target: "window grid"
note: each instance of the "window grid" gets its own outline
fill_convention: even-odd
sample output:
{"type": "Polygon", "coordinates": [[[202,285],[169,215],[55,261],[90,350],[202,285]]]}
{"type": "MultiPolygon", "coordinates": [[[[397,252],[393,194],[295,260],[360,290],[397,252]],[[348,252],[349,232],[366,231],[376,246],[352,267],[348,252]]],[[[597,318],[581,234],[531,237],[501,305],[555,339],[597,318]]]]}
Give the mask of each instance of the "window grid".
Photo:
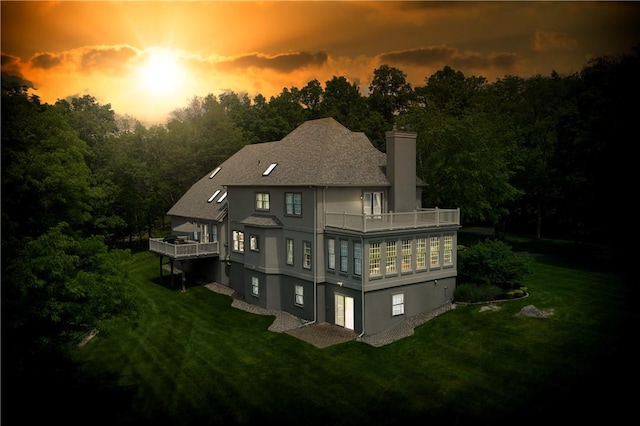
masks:
{"type": "Polygon", "coordinates": [[[293,239],[286,238],[286,262],[289,266],[294,264],[294,243],[293,239]]]}
{"type": "Polygon", "coordinates": [[[437,237],[431,237],[430,240],[430,265],[431,267],[435,267],[439,266],[440,259],[439,246],[439,238],[437,237]]]}
{"type": "Polygon", "coordinates": [[[233,233],[233,250],[239,252],[244,252],[244,232],[234,230],[233,233]]]}
{"type": "Polygon", "coordinates": [[[335,270],[336,253],[335,252],[335,239],[333,238],[329,238],[328,241],[328,269],[333,270],[335,270]]]}
{"type": "Polygon", "coordinates": [[[344,240],[340,240],[340,272],[345,273],[349,272],[348,271],[348,241],[344,240]]]}
{"type": "Polygon", "coordinates": [[[362,244],[359,242],[354,242],[353,246],[354,264],[353,268],[354,272],[353,273],[357,276],[361,276],[362,274],[362,244]]]}
{"type": "Polygon", "coordinates": [[[251,291],[253,296],[259,296],[259,281],[257,277],[252,277],[252,286],[251,291]]]}
{"type": "Polygon", "coordinates": [[[212,223],[210,224],[209,235],[209,241],[207,242],[216,242],[218,241],[217,234],[217,225],[212,223]]]}
{"type": "Polygon", "coordinates": [[[444,265],[449,265],[453,264],[453,236],[451,235],[446,235],[445,237],[444,235],[444,240],[443,244],[444,246],[443,261],[444,265]]]}
{"type": "Polygon", "coordinates": [[[396,243],[395,241],[390,241],[386,243],[386,272],[389,273],[397,272],[396,243]]]}
{"type": "Polygon", "coordinates": [[[396,294],[392,295],[392,316],[395,316],[404,314],[404,294],[402,293],[398,293],[400,294],[396,294]]]}
{"type": "Polygon", "coordinates": [[[269,193],[259,193],[259,192],[255,194],[256,200],[256,210],[268,211],[270,208],[269,193]]]}
{"type": "Polygon", "coordinates": [[[301,199],[302,193],[285,193],[285,215],[301,216],[301,199]]]}
{"type": "Polygon", "coordinates": [[[311,269],[311,243],[308,241],[304,241],[303,244],[303,268],[307,269],[311,269]]]}
{"type": "Polygon", "coordinates": [[[304,305],[304,289],[302,285],[295,285],[295,297],[294,301],[295,305],[302,306],[304,305]]]}
{"type": "Polygon", "coordinates": [[[370,243],[369,248],[369,276],[379,276],[381,272],[380,270],[381,264],[381,245],[378,241],[377,243],[370,243]]]}
{"type": "Polygon", "coordinates": [[[426,261],[426,255],[427,251],[426,246],[426,238],[418,238],[416,241],[416,269],[426,269],[427,266],[426,261]]]}
{"type": "Polygon", "coordinates": [[[412,270],[412,240],[402,240],[402,262],[401,267],[403,272],[412,270]]]}
{"type": "Polygon", "coordinates": [[[250,235],[250,250],[253,251],[259,251],[259,237],[255,235],[250,235]]]}

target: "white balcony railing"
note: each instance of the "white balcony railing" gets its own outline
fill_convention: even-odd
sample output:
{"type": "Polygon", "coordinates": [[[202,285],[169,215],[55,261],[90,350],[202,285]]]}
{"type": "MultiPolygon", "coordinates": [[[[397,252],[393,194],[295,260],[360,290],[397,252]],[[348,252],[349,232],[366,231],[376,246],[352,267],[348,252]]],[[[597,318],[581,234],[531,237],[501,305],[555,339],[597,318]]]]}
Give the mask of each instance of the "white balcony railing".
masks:
{"type": "Polygon", "coordinates": [[[460,225],[460,209],[442,209],[434,208],[432,209],[422,209],[411,212],[392,213],[386,213],[374,215],[346,213],[325,212],[325,227],[329,227],[363,232],[384,231],[407,229],[432,228],[446,226],[453,226],[460,225]]]}
{"type": "Polygon", "coordinates": [[[149,250],[156,253],[168,256],[175,259],[180,259],[212,256],[219,255],[219,247],[218,242],[213,242],[203,243],[178,240],[174,243],[162,241],[164,239],[154,238],[149,238],[149,250]]]}

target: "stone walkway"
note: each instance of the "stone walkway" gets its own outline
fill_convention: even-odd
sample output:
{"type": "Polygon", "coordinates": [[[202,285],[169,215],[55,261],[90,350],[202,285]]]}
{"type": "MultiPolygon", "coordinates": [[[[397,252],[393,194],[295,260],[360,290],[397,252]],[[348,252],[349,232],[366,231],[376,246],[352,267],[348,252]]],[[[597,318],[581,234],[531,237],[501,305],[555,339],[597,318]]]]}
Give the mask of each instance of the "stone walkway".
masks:
{"type": "Polygon", "coordinates": [[[375,347],[383,346],[414,334],[414,328],[443,313],[455,308],[455,305],[449,304],[444,305],[439,308],[428,313],[412,317],[393,327],[381,333],[359,337],[356,332],[328,323],[307,323],[301,319],[283,311],[266,309],[248,303],[236,297],[232,288],[216,283],[204,284],[207,289],[232,297],[232,307],[260,315],[275,315],[275,320],[268,329],[274,332],[286,333],[314,345],[319,348],[323,348],[345,342],[357,340],[375,347]]]}

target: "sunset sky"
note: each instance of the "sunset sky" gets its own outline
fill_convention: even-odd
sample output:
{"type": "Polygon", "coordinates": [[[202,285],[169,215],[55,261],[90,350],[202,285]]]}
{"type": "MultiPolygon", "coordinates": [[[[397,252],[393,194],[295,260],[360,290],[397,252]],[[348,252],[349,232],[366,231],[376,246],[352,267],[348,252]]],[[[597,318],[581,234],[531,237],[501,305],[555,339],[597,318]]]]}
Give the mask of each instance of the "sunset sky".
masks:
{"type": "Polygon", "coordinates": [[[366,95],[374,70],[384,63],[402,70],[413,87],[424,84],[426,78],[447,65],[469,76],[484,76],[491,82],[506,75],[548,75],[554,70],[562,74],[579,72],[591,57],[631,52],[640,42],[640,2],[412,2],[275,1],[258,2],[238,1],[152,1],[148,2],[120,1],[103,2],[63,1],[53,2],[1,1],[1,43],[3,75],[17,75],[31,84],[42,101],[49,103],[72,96],[92,95],[102,104],[109,104],[118,115],[130,114],[147,125],[165,123],[169,112],[185,106],[193,96],[218,95],[228,90],[253,96],[260,93],[268,99],[286,88],[301,88],[314,78],[323,85],[334,76],[344,76],[366,95]]]}

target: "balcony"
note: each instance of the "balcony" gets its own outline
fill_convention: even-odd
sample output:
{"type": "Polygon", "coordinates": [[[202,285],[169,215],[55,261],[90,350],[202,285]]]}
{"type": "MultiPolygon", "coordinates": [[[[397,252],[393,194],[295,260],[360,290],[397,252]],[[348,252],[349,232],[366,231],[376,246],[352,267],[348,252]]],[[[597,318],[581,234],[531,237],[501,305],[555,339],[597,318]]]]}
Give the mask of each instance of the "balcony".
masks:
{"type": "Polygon", "coordinates": [[[157,238],[149,238],[149,250],[158,254],[170,257],[172,259],[186,259],[219,256],[219,243],[215,242],[201,243],[180,238],[167,241],[157,238]]]}
{"type": "Polygon", "coordinates": [[[431,209],[421,209],[411,212],[392,213],[375,214],[377,215],[325,212],[325,227],[348,230],[366,233],[371,232],[413,229],[424,229],[455,226],[460,226],[460,209],[442,209],[435,208],[431,209]]]}

